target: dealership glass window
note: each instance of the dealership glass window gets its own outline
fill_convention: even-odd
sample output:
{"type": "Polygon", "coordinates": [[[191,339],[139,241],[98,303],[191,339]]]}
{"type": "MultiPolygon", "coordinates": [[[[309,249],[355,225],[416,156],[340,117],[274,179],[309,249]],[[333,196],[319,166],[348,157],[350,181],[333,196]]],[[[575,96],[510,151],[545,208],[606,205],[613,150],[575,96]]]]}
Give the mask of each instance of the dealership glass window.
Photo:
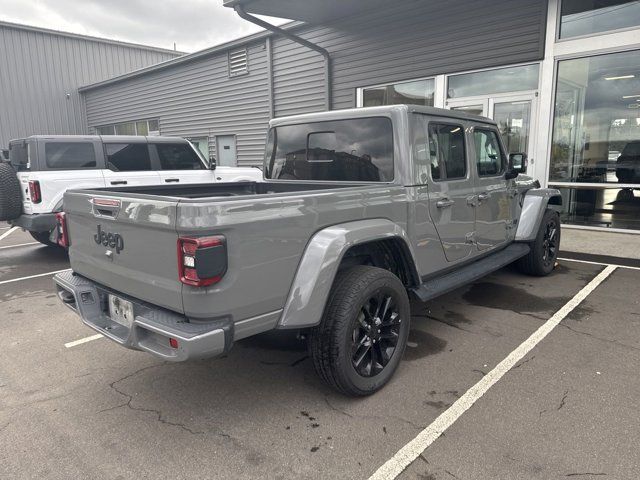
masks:
{"type": "Polygon", "coordinates": [[[538,86],[539,64],[510,67],[456,75],[448,76],[447,99],[455,98],[480,96],[519,91],[537,90],[538,86]]]}
{"type": "Polygon", "coordinates": [[[549,181],[554,182],[575,182],[640,184],[640,158],[634,147],[640,140],[640,51],[626,52],[559,61],[558,69],[549,181]]]}
{"type": "Polygon", "coordinates": [[[288,180],[355,181],[387,182],[393,180],[393,132],[390,119],[382,117],[372,117],[281,126],[273,128],[269,131],[266,152],[266,165],[265,178],[288,180]]]}
{"type": "Polygon", "coordinates": [[[127,135],[150,136],[156,136],[160,135],[159,126],[159,121],[156,119],[152,120],[144,120],[132,122],[126,122],[110,125],[106,125],[95,127],[97,135],[127,135]]]}
{"type": "Polygon", "coordinates": [[[123,123],[115,125],[116,135],[136,135],[136,126],[134,122],[126,122],[128,123],[123,123]]]}
{"type": "Polygon", "coordinates": [[[434,106],[434,97],[435,83],[434,79],[420,80],[398,83],[375,87],[362,88],[362,103],[364,107],[399,104],[412,104],[426,106],[434,106]]]}
{"type": "Polygon", "coordinates": [[[88,142],[47,142],[45,145],[45,156],[47,167],[59,169],[71,169],[96,168],[96,158],[93,144],[88,142]]]}
{"type": "Polygon", "coordinates": [[[563,190],[564,221],[621,228],[629,228],[636,221],[635,228],[640,228],[640,198],[637,194],[636,185],[640,188],[640,51],[632,51],[560,61],[558,65],[555,106],[549,174],[549,184],[572,183],[577,187],[563,190]],[[603,184],[599,187],[580,186],[580,184],[603,184]]]}
{"type": "Polygon", "coordinates": [[[561,14],[559,38],[566,38],[594,34],[602,32],[633,27],[640,27],[640,0],[561,0],[561,14]]]}

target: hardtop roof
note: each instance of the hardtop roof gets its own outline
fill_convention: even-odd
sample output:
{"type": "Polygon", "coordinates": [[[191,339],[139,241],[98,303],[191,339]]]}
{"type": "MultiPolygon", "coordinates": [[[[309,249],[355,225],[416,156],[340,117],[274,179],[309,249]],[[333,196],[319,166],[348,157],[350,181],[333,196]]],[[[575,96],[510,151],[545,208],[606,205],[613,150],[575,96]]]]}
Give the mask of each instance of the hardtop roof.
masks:
{"type": "Polygon", "coordinates": [[[496,126],[496,122],[492,119],[455,110],[425,106],[401,104],[395,105],[354,108],[303,114],[276,118],[270,121],[270,126],[275,126],[287,124],[302,123],[310,121],[326,121],[353,118],[359,118],[380,115],[389,116],[393,113],[410,113],[423,114],[438,117],[444,117],[481,123],[496,126]]]}

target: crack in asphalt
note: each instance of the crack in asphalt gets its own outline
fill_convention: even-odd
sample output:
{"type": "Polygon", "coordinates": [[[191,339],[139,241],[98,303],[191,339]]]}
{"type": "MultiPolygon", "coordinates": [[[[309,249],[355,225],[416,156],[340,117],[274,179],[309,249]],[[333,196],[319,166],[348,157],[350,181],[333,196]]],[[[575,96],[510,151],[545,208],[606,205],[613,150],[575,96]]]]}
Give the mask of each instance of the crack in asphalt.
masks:
{"type": "MultiPolygon", "coordinates": [[[[562,397],[559,405],[556,409],[556,412],[560,410],[565,406],[569,391],[568,388],[563,395],[563,397],[562,397]]],[[[545,409],[539,412],[539,417],[541,418],[542,417],[544,413],[549,412],[547,411],[549,410],[545,409]]]]}
{"type": "Polygon", "coordinates": [[[423,430],[425,427],[417,424],[412,421],[398,416],[392,415],[373,415],[353,414],[349,413],[342,409],[332,404],[329,400],[327,396],[325,396],[325,402],[330,409],[346,416],[350,418],[373,419],[394,419],[402,422],[406,424],[410,425],[419,430],[423,430]]]}
{"type": "Polygon", "coordinates": [[[558,411],[564,407],[566,402],[567,397],[569,392],[569,390],[566,390],[557,409],[557,411],[558,411]]]}
{"type": "Polygon", "coordinates": [[[514,370],[529,362],[535,358],[535,354],[527,359],[522,361],[514,366],[513,366],[511,370],[514,370]]]}
{"type": "Polygon", "coordinates": [[[634,350],[640,351],[640,347],[630,345],[620,342],[616,340],[607,339],[590,333],[575,329],[571,327],[566,324],[561,323],[560,325],[576,333],[584,335],[607,343],[611,343],[620,346],[628,348],[634,350]]]}
{"type": "Polygon", "coordinates": [[[583,473],[572,473],[564,475],[567,477],[584,476],[605,476],[608,474],[601,472],[596,473],[592,472],[585,472],[583,473]]]}
{"type": "MultiPolygon", "coordinates": [[[[109,387],[119,394],[127,399],[127,401],[121,404],[98,411],[97,413],[101,413],[124,407],[137,411],[152,413],[156,415],[156,421],[169,426],[177,427],[193,435],[199,435],[204,434],[207,432],[194,430],[181,423],[173,422],[170,421],[165,418],[161,410],[141,407],[132,405],[133,395],[127,393],[116,386],[119,383],[149,369],[156,368],[166,365],[167,361],[161,364],[144,367],[133,372],[109,384],[109,387]]],[[[231,436],[223,432],[215,432],[215,434],[227,439],[232,439],[231,436]]]]}
{"type": "Polygon", "coordinates": [[[451,322],[428,315],[423,315],[415,314],[411,317],[423,318],[436,321],[437,322],[442,323],[456,329],[470,333],[474,334],[478,333],[471,330],[462,327],[458,325],[453,322],[451,322]]]}

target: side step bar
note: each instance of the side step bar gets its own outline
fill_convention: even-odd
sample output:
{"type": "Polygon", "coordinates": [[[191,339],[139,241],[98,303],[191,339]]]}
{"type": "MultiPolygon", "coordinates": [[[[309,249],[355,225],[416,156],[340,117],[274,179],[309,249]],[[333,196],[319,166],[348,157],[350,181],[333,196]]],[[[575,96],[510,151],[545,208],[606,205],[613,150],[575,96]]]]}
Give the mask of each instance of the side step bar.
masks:
{"type": "Polygon", "coordinates": [[[486,257],[476,261],[442,276],[434,278],[411,290],[414,296],[421,301],[425,302],[444,294],[466,284],[473,282],[499,269],[504,267],[529,253],[530,249],[529,245],[522,243],[513,243],[497,253],[490,254],[486,257]]]}

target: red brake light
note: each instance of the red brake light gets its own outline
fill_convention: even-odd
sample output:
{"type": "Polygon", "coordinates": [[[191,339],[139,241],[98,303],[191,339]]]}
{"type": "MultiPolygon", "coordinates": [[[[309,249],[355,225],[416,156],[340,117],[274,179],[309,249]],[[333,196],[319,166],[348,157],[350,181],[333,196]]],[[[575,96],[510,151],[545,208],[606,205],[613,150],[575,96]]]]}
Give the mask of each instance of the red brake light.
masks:
{"type": "Polygon", "coordinates": [[[220,235],[206,237],[180,237],[178,240],[177,250],[178,258],[178,269],[180,281],[185,284],[198,287],[208,286],[216,283],[220,281],[226,272],[227,266],[227,258],[225,237],[220,235]]]}
{"type": "Polygon", "coordinates": [[[39,181],[35,180],[30,180],[29,183],[29,188],[30,198],[32,203],[37,204],[41,202],[42,201],[41,190],[39,181]]]}
{"type": "Polygon", "coordinates": [[[56,215],[56,226],[57,230],[58,244],[63,247],[67,248],[70,246],[70,242],[68,234],[66,216],[66,212],[57,212],[56,215]]]}

